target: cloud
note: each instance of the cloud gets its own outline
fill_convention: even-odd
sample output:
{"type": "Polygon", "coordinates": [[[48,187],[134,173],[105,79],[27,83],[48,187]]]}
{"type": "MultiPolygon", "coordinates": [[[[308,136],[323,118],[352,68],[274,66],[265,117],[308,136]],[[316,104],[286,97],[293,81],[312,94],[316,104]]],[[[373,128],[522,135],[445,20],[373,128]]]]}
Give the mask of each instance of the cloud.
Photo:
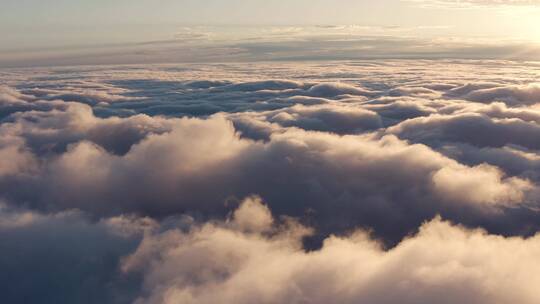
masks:
{"type": "Polygon", "coordinates": [[[11,303],[39,302],[44,303],[128,303],[136,297],[139,281],[137,277],[122,274],[119,266],[121,258],[134,250],[142,237],[144,219],[129,220],[119,217],[100,222],[92,222],[81,213],[74,211],[67,211],[51,214],[39,213],[27,210],[10,208],[2,203],[0,207],[0,236],[2,252],[0,259],[2,270],[0,274],[0,283],[10,288],[2,288],[2,300],[11,303]],[[121,229],[118,222],[123,222],[121,229]]]}
{"type": "Polygon", "coordinates": [[[308,93],[315,96],[324,97],[330,97],[347,94],[350,95],[369,96],[373,96],[374,92],[369,91],[349,85],[337,83],[336,84],[328,83],[324,83],[322,84],[318,84],[312,87],[308,91],[308,93]]]}
{"type": "Polygon", "coordinates": [[[267,302],[323,302],[430,303],[434,301],[525,303],[537,301],[528,281],[518,280],[514,293],[501,294],[499,286],[514,286],[504,279],[526,277],[520,270],[505,265],[523,265],[523,270],[536,267],[532,258],[539,228],[540,147],[538,142],[540,114],[533,74],[538,72],[538,65],[506,61],[412,60],[158,65],[12,69],[0,76],[0,140],[0,244],[8,244],[0,263],[9,266],[0,279],[17,287],[5,297],[11,302],[24,293],[32,303],[50,293],[52,303],[93,302],[113,303],[210,302],[217,299],[253,302],[254,296],[267,302]]]}
{"type": "Polygon", "coordinates": [[[23,147],[15,145],[9,145],[0,149],[0,158],[5,159],[0,162],[0,177],[6,176],[10,176],[28,173],[32,172],[36,167],[36,160],[34,159],[32,154],[23,147]]]}
{"type": "Polygon", "coordinates": [[[246,125],[250,120],[254,124],[253,120],[278,124],[284,127],[298,127],[307,130],[330,132],[340,134],[348,134],[361,133],[365,131],[374,130],[381,128],[383,124],[380,116],[375,112],[358,107],[357,103],[315,105],[306,106],[301,104],[273,111],[261,112],[251,115],[247,115],[243,113],[235,116],[233,121],[243,121],[246,125]]]}
{"type": "MultiPolygon", "coordinates": [[[[118,155],[109,152],[94,142],[86,140],[70,145],[64,153],[44,160],[39,171],[28,177],[9,179],[4,187],[6,200],[26,201],[40,210],[44,206],[58,210],[76,208],[100,215],[141,212],[154,216],[162,216],[186,211],[222,215],[225,211],[222,202],[231,196],[240,197],[256,192],[271,202],[278,214],[301,216],[310,210],[323,231],[340,231],[351,228],[357,223],[374,228],[381,237],[389,241],[400,239],[425,219],[439,213],[452,217],[460,218],[465,209],[470,215],[469,224],[477,225],[487,218],[497,219],[491,213],[495,210],[509,206],[520,208],[520,203],[527,201],[534,184],[526,178],[509,177],[492,166],[469,167],[462,165],[422,145],[410,145],[393,136],[355,135],[344,136],[293,129],[272,133],[266,143],[241,138],[231,123],[222,114],[208,119],[178,119],[170,132],[149,135],[138,143],[134,144],[126,154],[118,155]],[[393,217],[395,228],[388,230],[379,230],[386,225],[383,219],[389,215],[393,217]],[[18,193],[19,184],[36,189],[28,193],[18,193]],[[399,210],[400,206],[408,206],[418,212],[412,215],[399,210]],[[470,177],[470,182],[455,183],[461,176],[470,177]],[[341,208],[335,209],[332,204],[341,204],[341,208]],[[54,191],[61,187],[63,192],[54,191]]],[[[514,222],[517,227],[533,224],[514,222]]]]}
{"type": "Polygon", "coordinates": [[[84,104],[74,103],[64,103],[61,108],[48,111],[34,111],[15,113],[10,117],[18,122],[13,124],[7,123],[2,128],[4,136],[23,136],[27,147],[32,149],[34,153],[41,154],[53,151],[60,152],[66,150],[67,145],[86,139],[93,141],[113,153],[123,154],[127,152],[132,145],[145,138],[148,134],[157,133],[164,133],[171,130],[172,126],[171,122],[164,119],[154,118],[144,115],[137,115],[123,119],[116,117],[102,119],[94,116],[92,108],[84,104]]]}
{"type": "MultiPolygon", "coordinates": [[[[538,45],[530,39],[497,39],[491,38],[477,39],[459,38],[453,37],[452,25],[394,26],[371,26],[348,24],[350,25],[288,26],[209,26],[193,27],[157,40],[149,40],[137,35],[130,41],[120,41],[116,38],[115,43],[95,43],[91,46],[87,44],[41,46],[36,48],[32,38],[26,36],[22,48],[5,48],[0,59],[0,67],[12,68],[44,66],[49,67],[57,66],[139,64],[189,63],[200,62],[218,63],[229,62],[250,62],[254,63],[269,62],[322,61],[380,59],[459,59],[538,60],[538,45]]],[[[440,0],[407,0],[406,2],[423,7],[454,8],[483,8],[529,7],[538,5],[537,1],[474,0],[468,1],[440,0]]],[[[58,32],[58,27],[46,32],[43,28],[39,31],[41,41],[48,32],[58,32]]],[[[162,35],[172,29],[158,29],[162,35]]],[[[483,29],[490,31],[487,24],[483,29]]],[[[526,29],[527,24],[523,23],[522,28],[526,29]]]]}
{"type": "Polygon", "coordinates": [[[272,228],[273,220],[271,213],[267,206],[263,205],[260,197],[253,196],[244,200],[238,209],[233,212],[231,222],[233,226],[240,231],[265,232],[272,228]]]}
{"type": "Polygon", "coordinates": [[[482,147],[502,147],[509,144],[513,144],[532,149],[540,149],[539,143],[535,140],[537,132],[540,132],[540,128],[536,123],[523,121],[519,119],[493,119],[485,115],[473,113],[468,114],[448,115],[434,115],[411,119],[389,128],[389,132],[411,140],[438,145],[438,143],[453,142],[463,142],[482,147]]]}
{"type": "MultiPolygon", "coordinates": [[[[418,233],[404,240],[393,249],[386,251],[364,231],[358,231],[342,237],[332,236],[324,240],[322,249],[308,253],[301,249],[301,237],[307,232],[297,225],[273,226],[274,233],[246,232],[237,228],[235,215],[231,223],[214,222],[192,227],[188,232],[173,230],[161,234],[147,235],[135,253],[124,260],[122,269],[127,272],[141,272],[144,277],[144,294],[134,303],[212,303],[216,302],[254,303],[326,303],[330,302],[349,303],[367,302],[374,303],[454,303],[458,302],[475,303],[535,303],[540,299],[536,290],[535,270],[540,267],[537,258],[540,241],[538,236],[528,238],[506,238],[488,234],[481,230],[468,230],[437,218],[423,224],[418,233]]],[[[238,213],[247,208],[266,215],[266,207],[252,200],[242,203],[238,213]]]]}
{"type": "MultiPolygon", "coordinates": [[[[536,127],[534,110],[451,99],[450,95],[484,88],[487,84],[461,85],[455,81],[402,84],[393,87],[373,86],[372,79],[358,83],[329,81],[255,80],[246,77],[243,71],[232,73],[230,79],[188,80],[171,81],[168,72],[192,75],[213,73],[214,68],[203,66],[177,70],[167,67],[151,72],[144,69],[121,69],[112,80],[92,81],[101,70],[82,70],[83,75],[74,86],[99,88],[134,98],[105,105],[87,104],[65,100],[43,100],[48,93],[35,88],[22,90],[32,108],[11,114],[0,129],[10,141],[8,151],[24,151],[19,162],[5,162],[6,172],[1,186],[6,200],[16,204],[20,202],[39,210],[81,209],[96,216],[110,216],[133,212],[161,218],[180,213],[222,215],[228,212],[223,201],[257,193],[269,202],[277,214],[301,217],[315,224],[322,234],[345,231],[358,226],[374,229],[375,235],[392,244],[417,228],[421,222],[440,214],[457,222],[508,235],[527,234],[536,229],[535,214],[529,208],[535,208],[537,176],[524,169],[530,162],[513,153],[505,163],[474,149],[493,148],[492,153],[503,153],[509,145],[520,145],[524,148],[537,149],[533,137],[536,127]],[[193,112],[188,115],[200,118],[176,118],[177,111],[162,108],[168,116],[136,113],[161,105],[176,107],[186,104],[199,106],[205,103],[215,105],[222,113],[210,116],[193,112]],[[36,102],[55,106],[45,110],[33,109],[36,102]],[[396,224],[393,228],[386,227],[386,217],[391,217],[396,224]],[[102,117],[95,116],[107,110],[109,114],[102,117]],[[158,80],[147,81],[148,75],[158,80]]],[[[354,69],[393,71],[394,66],[358,64],[350,67],[352,71],[328,78],[353,75],[354,69]]],[[[62,76],[49,77],[37,81],[43,87],[60,87],[65,81],[62,76]]],[[[306,71],[324,71],[326,66],[310,66],[306,71]]]]}
{"type": "Polygon", "coordinates": [[[502,86],[485,87],[482,85],[475,87],[474,85],[468,84],[468,85],[450,90],[448,93],[449,96],[463,98],[467,100],[486,103],[492,103],[490,102],[500,101],[510,105],[530,105],[540,103],[540,87],[536,85],[514,86],[502,86]]]}
{"type": "Polygon", "coordinates": [[[437,172],[433,177],[436,188],[443,192],[445,197],[453,197],[456,201],[463,200],[469,200],[481,203],[514,202],[521,202],[523,199],[523,193],[527,190],[533,188],[529,181],[513,178],[506,179],[502,182],[503,173],[494,167],[483,164],[471,169],[465,168],[445,168],[437,172]]]}

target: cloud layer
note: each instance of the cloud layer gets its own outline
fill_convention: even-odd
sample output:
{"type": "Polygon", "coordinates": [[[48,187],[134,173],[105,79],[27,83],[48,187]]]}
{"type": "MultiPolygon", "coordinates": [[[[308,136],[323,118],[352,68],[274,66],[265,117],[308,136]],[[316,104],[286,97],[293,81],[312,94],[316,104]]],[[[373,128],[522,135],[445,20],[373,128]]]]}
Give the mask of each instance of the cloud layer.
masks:
{"type": "MultiPolygon", "coordinates": [[[[34,28],[36,33],[21,33],[18,27],[6,26],[4,32],[15,44],[7,42],[0,50],[0,68],[16,67],[137,64],[187,63],[200,62],[293,62],[311,60],[320,61],[382,59],[449,59],[540,60],[538,38],[532,29],[534,22],[534,6],[538,6],[538,1],[484,0],[459,1],[455,0],[407,0],[397,4],[404,12],[418,17],[416,23],[405,25],[392,19],[375,21],[380,26],[354,25],[360,17],[354,13],[348,25],[274,26],[209,26],[177,27],[170,24],[155,28],[148,27],[137,31],[142,25],[131,24],[129,34],[116,27],[114,35],[90,36],[82,28],[72,29],[54,27],[34,28]],[[422,6],[439,12],[433,18],[445,16],[451,8],[475,8],[480,11],[488,9],[487,13],[471,14],[454,11],[457,19],[463,19],[462,23],[454,23],[450,20],[422,19],[422,6]],[[493,27],[491,13],[500,13],[493,8],[510,8],[525,8],[528,12],[509,16],[496,14],[500,23],[493,27]],[[75,40],[69,40],[65,33],[81,36],[75,40]],[[476,31],[468,31],[466,26],[477,27],[476,31]]],[[[370,11],[368,5],[355,11],[370,11]]],[[[229,20],[228,24],[235,23],[239,20],[229,20]]],[[[337,6],[334,2],[330,4],[335,10],[337,6]]],[[[338,22],[348,22],[341,18],[338,22]]],[[[319,24],[320,20],[310,24],[319,24]]],[[[102,30],[108,30],[104,24],[102,30]]]]}
{"type": "Polygon", "coordinates": [[[309,63],[127,66],[5,70],[0,77],[0,239],[5,245],[1,262],[8,270],[0,275],[0,282],[12,282],[15,291],[3,292],[10,302],[18,302],[18,294],[27,294],[26,303],[48,296],[51,303],[198,303],[224,302],[360,303],[430,303],[434,301],[488,303],[537,303],[534,273],[539,230],[540,92],[536,83],[540,66],[503,61],[409,61],[400,60],[309,63]],[[65,290],[64,282],[86,282],[65,290]],[[24,276],[35,267],[42,275],[24,276]]]}

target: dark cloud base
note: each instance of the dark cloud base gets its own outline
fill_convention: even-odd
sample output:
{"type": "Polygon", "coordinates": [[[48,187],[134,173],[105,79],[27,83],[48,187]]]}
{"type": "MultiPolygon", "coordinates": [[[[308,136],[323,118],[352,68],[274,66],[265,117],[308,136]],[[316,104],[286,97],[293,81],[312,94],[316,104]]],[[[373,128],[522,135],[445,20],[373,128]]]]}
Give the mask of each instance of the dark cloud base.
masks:
{"type": "Polygon", "coordinates": [[[2,297],[9,303],[332,303],[412,303],[539,303],[535,290],[539,224],[540,104],[539,66],[506,61],[395,61],[377,61],[259,64],[170,65],[4,70],[0,75],[0,211],[1,269],[2,297]],[[515,292],[502,294],[500,286],[511,286],[515,292]]]}

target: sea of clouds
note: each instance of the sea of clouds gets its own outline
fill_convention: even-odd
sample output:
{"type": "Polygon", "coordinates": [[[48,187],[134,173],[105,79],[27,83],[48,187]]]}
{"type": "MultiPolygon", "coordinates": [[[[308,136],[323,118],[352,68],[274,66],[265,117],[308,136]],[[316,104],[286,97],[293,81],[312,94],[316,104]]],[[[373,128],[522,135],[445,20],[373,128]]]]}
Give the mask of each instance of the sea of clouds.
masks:
{"type": "Polygon", "coordinates": [[[14,69],[0,70],[0,278],[2,302],[9,303],[499,303],[540,303],[540,261],[540,131],[540,64],[532,62],[440,60],[370,60],[366,61],[220,64],[195,64],[14,69]]]}

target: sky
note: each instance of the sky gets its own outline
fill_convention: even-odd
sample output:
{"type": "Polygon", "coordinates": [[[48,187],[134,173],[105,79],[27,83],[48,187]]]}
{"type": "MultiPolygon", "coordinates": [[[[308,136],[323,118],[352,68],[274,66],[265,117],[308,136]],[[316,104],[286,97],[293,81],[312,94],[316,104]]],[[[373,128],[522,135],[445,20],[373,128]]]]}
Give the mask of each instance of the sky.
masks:
{"type": "MultiPolygon", "coordinates": [[[[83,57],[100,56],[114,52],[148,52],[148,46],[162,50],[167,48],[157,42],[177,43],[181,53],[187,48],[181,45],[194,36],[198,37],[197,45],[235,47],[237,43],[267,38],[275,42],[294,39],[302,40],[306,30],[311,37],[319,32],[327,37],[318,39],[328,40],[330,35],[347,35],[352,39],[362,36],[377,36],[420,39],[429,44],[454,44],[450,49],[462,48],[471,43],[485,47],[510,47],[516,44],[537,45],[540,40],[540,32],[537,18],[539,11],[537,1],[515,1],[393,0],[373,1],[333,0],[295,0],[291,1],[231,0],[192,1],[188,0],[173,0],[95,1],[79,0],[73,1],[3,0],[0,15],[0,33],[2,37],[0,66],[43,65],[49,60],[56,64],[55,57],[82,57],[79,63],[110,63],[102,59],[88,60],[83,57]],[[331,33],[308,28],[314,26],[342,26],[331,33]],[[275,37],[276,30],[283,32],[292,27],[297,27],[294,32],[275,37]],[[136,44],[145,42],[146,48],[136,44]]],[[[201,61],[209,59],[191,55],[168,59],[172,61],[201,61]]],[[[166,61],[158,55],[149,55],[143,61],[160,62],[166,61]]],[[[224,54],[215,54],[212,61],[228,60],[224,54]]],[[[62,64],[79,64],[75,58],[62,64]]],[[[261,60],[260,56],[249,56],[249,60],[261,60]]],[[[444,47],[438,47],[439,52],[449,52],[444,47]]],[[[516,57],[514,52],[504,55],[516,57]]],[[[422,49],[433,54],[433,49],[422,49]]],[[[324,48],[324,44],[311,46],[324,48]]]]}

